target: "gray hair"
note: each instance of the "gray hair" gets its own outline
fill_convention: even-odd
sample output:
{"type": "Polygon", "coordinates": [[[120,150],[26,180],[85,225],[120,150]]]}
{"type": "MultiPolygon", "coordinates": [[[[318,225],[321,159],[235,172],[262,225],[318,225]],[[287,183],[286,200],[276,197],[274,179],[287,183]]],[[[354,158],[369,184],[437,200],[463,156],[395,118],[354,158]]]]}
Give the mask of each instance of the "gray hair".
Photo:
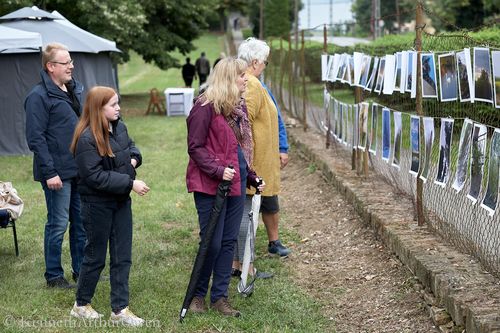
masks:
{"type": "Polygon", "coordinates": [[[248,37],[245,41],[241,43],[238,49],[238,58],[239,58],[245,61],[250,65],[253,60],[257,60],[261,62],[265,61],[269,55],[270,51],[270,47],[268,46],[266,42],[257,39],[252,37],[248,37]]]}

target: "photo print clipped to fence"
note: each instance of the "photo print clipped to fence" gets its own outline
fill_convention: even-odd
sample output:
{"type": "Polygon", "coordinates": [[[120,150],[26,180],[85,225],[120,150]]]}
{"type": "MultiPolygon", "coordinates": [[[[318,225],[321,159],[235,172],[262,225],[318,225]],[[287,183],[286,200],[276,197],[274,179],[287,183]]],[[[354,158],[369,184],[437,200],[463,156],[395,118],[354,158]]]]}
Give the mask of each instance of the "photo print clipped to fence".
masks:
{"type": "Polygon", "coordinates": [[[423,207],[422,214],[416,209],[419,225],[421,214],[425,222],[460,249],[477,257],[488,270],[500,274],[500,209],[498,205],[497,167],[498,163],[498,129],[500,125],[500,46],[497,38],[487,39],[498,34],[498,28],[488,28],[486,38],[476,38],[472,31],[458,30],[444,34],[432,34],[424,27],[419,29],[421,37],[405,36],[377,40],[373,43],[350,46],[340,46],[329,43],[338,37],[325,31],[325,40],[322,48],[312,40],[305,40],[303,46],[273,47],[271,60],[265,78],[285,110],[308,127],[326,135],[327,140],[333,138],[327,146],[334,152],[339,152],[359,175],[365,174],[385,179],[399,191],[415,199],[420,191],[420,201],[423,207]],[[367,161],[366,174],[360,167],[367,161]],[[326,87],[329,95],[320,96],[326,87]]]}

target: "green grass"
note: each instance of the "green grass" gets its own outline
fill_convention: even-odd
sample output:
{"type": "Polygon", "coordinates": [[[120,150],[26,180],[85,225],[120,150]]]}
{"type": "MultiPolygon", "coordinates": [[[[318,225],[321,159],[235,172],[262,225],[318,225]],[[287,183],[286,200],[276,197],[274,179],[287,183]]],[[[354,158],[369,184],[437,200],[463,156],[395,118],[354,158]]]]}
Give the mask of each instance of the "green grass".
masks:
{"type": "MultiPolygon", "coordinates": [[[[334,332],[334,323],[321,315],[321,303],[299,288],[293,281],[294,271],[285,261],[267,256],[267,236],[261,223],[257,237],[257,265],[261,270],[275,272],[275,279],[259,280],[253,296],[247,299],[236,295],[236,280],[231,281],[230,295],[233,305],[243,312],[241,318],[224,318],[211,311],[204,315],[188,314],[183,324],[178,323],[178,316],[187,286],[198,244],[198,224],[192,196],[186,192],[185,174],[187,158],[185,117],[143,116],[148,100],[147,90],[154,85],[163,87],[176,80],[177,73],[171,71],[161,74],[150,74],[156,71],[134,56],[127,69],[120,72],[121,83],[133,77],[139,78],[122,91],[121,105],[123,116],[130,133],[143,155],[144,163],[138,170],[138,178],[144,180],[152,189],[144,198],[132,193],[134,224],[133,261],[130,278],[130,304],[133,311],[150,322],[153,327],[141,328],[140,332],[334,332]],[[139,71],[148,71],[145,76],[139,71]]],[[[25,203],[24,213],[17,222],[20,256],[15,258],[11,229],[0,230],[0,332],[24,332],[29,331],[52,332],[122,332],[122,328],[102,327],[84,327],[90,322],[72,321],[69,312],[74,301],[74,291],[50,290],[45,287],[44,270],[43,239],[46,211],[43,193],[40,185],[32,179],[32,158],[28,156],[0,157],[1,179],[12,181],[25,203]]],[[[109,282],[99,282],[92,305],[108,319],[110,310],[109,297],[109,282]]],[[[218,54],[218,37],[211,35],[201,39],[211,61],[218,54]]],[[[295,232],[287,229],[287,219],[285,211],[282,217],[281,238],[286,242],[298,242],[300,238],[295,232]]],[[[67,234],[63,246],[63,265],[68,279],[71,268],[67,234]]],[[[107,266],[103,273],[109,275],[107,266]]]]}
{"type": "MultiPolygon", "coordinates": [[[[118,66],[120,94],[126,94],[147,93],[150,89],[156,88],[162,91],[169,87],[184,87],[180,68],[173,68],[166,70],[162,70],[152,64],[145,63],[137,53],[131,53],[130,61],[124,64],[118,66]]],[[[224,35],[206,34],[193,42],[197,49],[189,54],[184,56],[177,52],[172,52],[171,55],[179,60],[180,65],[185,64],[185,58],[189,55],[193,64],[203,50],[204,51],[212,66],[215,59],[219,57],[220,52],[224,51],[224,35]]],[[[198,87],[198,81],[193,81],[193,87],[198,87]]]]}

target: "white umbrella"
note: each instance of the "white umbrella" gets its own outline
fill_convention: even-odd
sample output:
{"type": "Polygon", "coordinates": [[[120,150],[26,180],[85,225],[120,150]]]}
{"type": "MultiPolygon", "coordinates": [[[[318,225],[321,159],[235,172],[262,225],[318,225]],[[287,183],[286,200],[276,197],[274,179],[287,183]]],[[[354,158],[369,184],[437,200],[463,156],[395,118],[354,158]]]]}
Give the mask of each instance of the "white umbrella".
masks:
{"type": "MultiPolygon", "coordinates": [[[[242,269],[241,278],[239,283],[237,289],[240,294],[245,297],[250,296],[253,292],[256,275],[254,269],[253,279],[247,284],[248,280],[248,276],[251,259],[253,255],[255,246],[255,238],[259,220],[259,214],[261,203],[261,195],[258,188],[252,199],[252,208],[249,213],[249,221],[247,235],[245,245],[243,261],[242,265],[242,269]]],[[[263,180],[259,180],[259,183],[263,180]]]]}

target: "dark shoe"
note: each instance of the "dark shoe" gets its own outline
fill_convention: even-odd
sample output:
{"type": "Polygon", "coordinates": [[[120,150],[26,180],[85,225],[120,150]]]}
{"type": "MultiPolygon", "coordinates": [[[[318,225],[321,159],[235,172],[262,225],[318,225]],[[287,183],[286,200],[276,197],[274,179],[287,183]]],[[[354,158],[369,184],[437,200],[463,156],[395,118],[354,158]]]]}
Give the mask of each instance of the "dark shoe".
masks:
{"type": "Polygon", "coordinates": [[[255,275],[256,279],[269,279],[273,277],[274,275],[273,273],[257,271],[255,275]]]}
{"type": "Polygon", "coordinates": [[[238,317],[242,314],[240,312],[232,308],[227,299],[228,298],[221,298],[216,301],[216,302],[211,304],[211,308],[216,311],[217,311],[226,316],[238,317]]]}
{"type": "Polygon", "coordinates": [[[282,257],[288,256],[291,252],[292,251],[281,244],[280,240],[275,240],[277,241],[273,241],[269,242],[268,248],[268,252],[271,254],[276,254],[282,257]]]}
{"type": "Polygon", "coordinates": [[[189,309],[191,312],[196,313],[203,313],[207,312],[207,307],[205,303],[205,299],[200,296],[195,296],[191,302],[189,309]]]}
{"type": "Polygon", "coordinates": [[[231,276],[234,277],[240,277],[241,275],[241,271],[239,269],[233,268],[232,268],[231,272],[231,276]]]}
{"type": "Polygon", "coordinates": [[[50,288],[69,289],[74,288],[77,286],[73,284],[71,284],[63,277],[59,277],[52,280],[47,281],[47,286],[50,288]]]}

